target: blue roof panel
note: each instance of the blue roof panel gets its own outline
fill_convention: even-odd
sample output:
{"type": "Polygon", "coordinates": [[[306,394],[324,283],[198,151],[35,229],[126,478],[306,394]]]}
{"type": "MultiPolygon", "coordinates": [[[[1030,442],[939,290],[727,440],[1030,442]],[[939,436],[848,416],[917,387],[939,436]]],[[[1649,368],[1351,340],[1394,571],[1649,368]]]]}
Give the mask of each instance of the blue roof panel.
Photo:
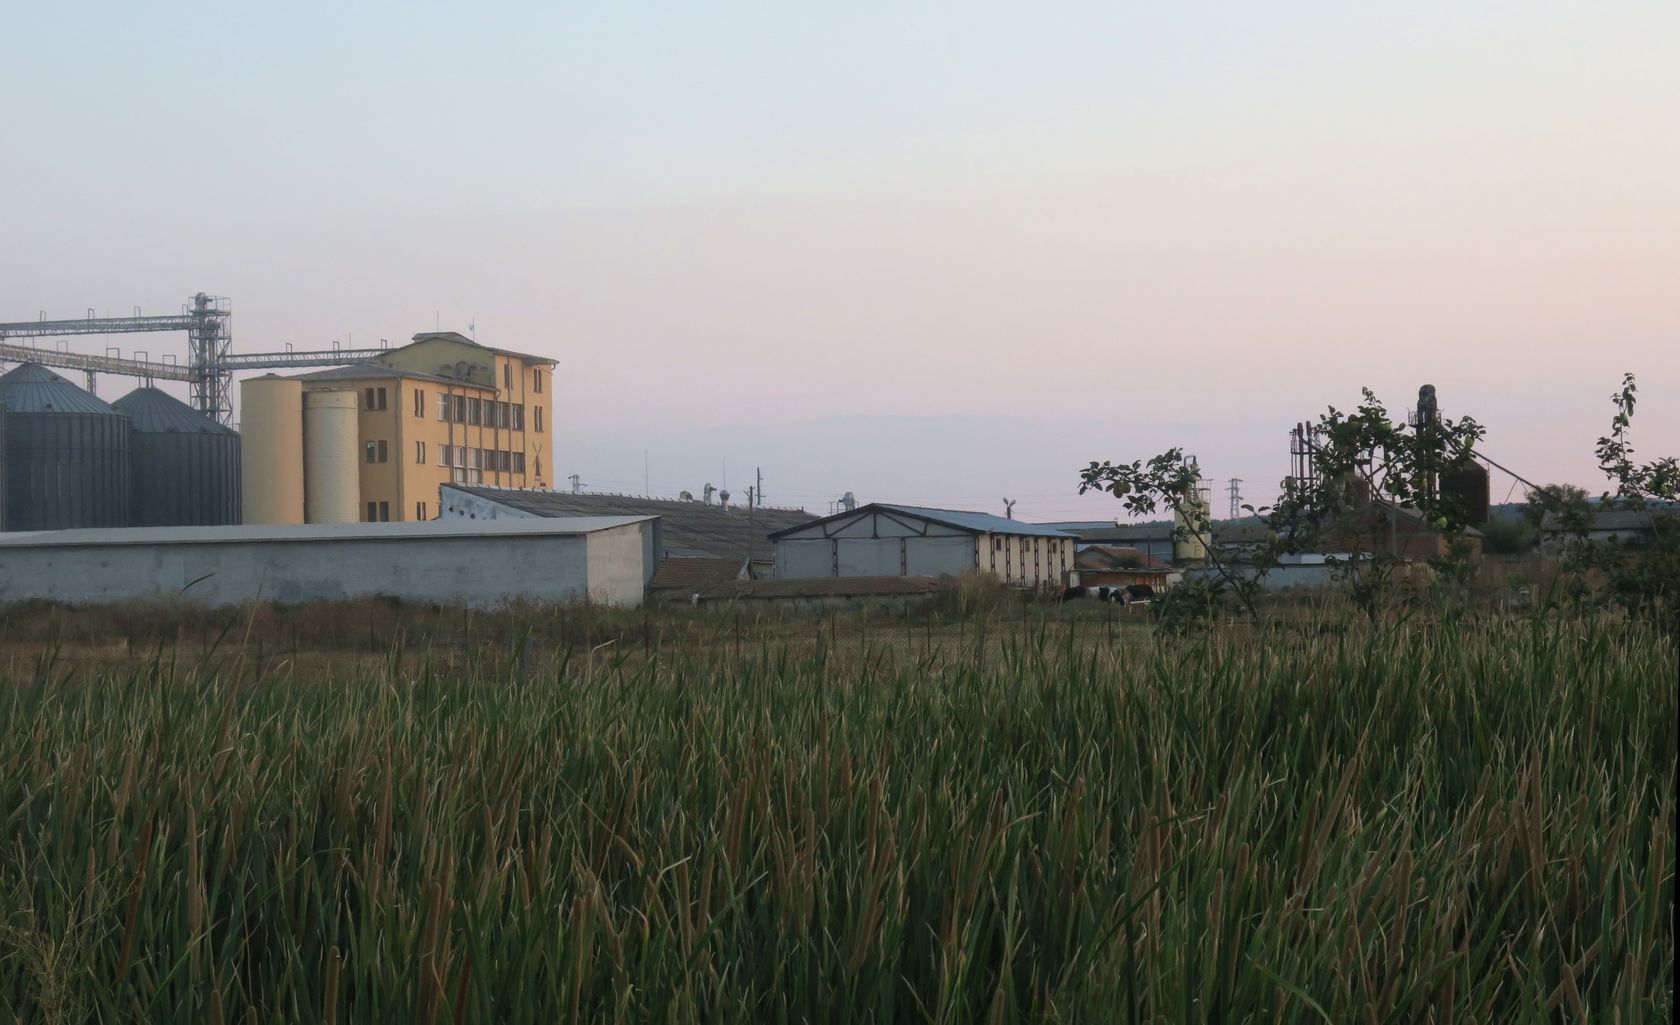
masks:
{"type": "Polygon", "coordinates": [[[1045,525],[1029,523],[985,513],[882,503],[871,503],[878,508],[898,512],[961,529],[1001,534],[1048,537],[1069,537],[1069,533],[1045,525]]]}

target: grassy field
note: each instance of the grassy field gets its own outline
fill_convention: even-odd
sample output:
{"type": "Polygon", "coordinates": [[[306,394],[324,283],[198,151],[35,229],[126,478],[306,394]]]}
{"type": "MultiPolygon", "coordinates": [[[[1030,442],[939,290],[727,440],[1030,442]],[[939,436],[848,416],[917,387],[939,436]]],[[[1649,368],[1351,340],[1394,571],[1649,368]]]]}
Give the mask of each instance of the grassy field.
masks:
{"type": "Polygon", "coordinates": [[[1016,609],[940,617],[742,622],[684,612],[625,614],[533,610],[483,617],[380,606],[243,615],[13,608],[0,617],[0,1019],[30,1022],[732,1022],[1667,1021],[1673,1006],[1677,655],[1673,642],[1607,618],[1475,618],[1382,628],[1308,613],[1263,634],[1239,625],[1176,639],[1105,609],[1016,609]]]}

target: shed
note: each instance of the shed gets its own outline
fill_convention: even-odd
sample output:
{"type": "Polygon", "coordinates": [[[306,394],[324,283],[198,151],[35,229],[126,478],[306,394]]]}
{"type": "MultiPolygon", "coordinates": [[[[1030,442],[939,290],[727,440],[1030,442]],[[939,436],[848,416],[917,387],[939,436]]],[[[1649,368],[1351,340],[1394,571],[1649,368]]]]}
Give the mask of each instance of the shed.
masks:
{"type": "Polygon", "coordinates": [[[1025,587],[1062,586],[1074,565],[1075,537],[1056,529],[983,513],[881,503],[873,503],[774,533],[776,559],[775,574],[778,578],[881,576],[957,576],[974,573],[987,573],[1006,583],[1025,587]]]}

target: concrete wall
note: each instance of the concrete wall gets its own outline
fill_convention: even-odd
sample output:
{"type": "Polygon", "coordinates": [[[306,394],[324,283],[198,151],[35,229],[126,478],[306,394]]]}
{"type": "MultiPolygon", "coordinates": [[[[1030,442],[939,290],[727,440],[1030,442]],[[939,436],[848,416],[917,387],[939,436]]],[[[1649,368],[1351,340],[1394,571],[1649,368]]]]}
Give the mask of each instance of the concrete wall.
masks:
{"type": "Polygon", "coordinates": [[[537,518],[536,514],[499,503],[480,496],[445,487],[440,489],[439,518],[446,519],[497,520],[504,519],[522,519],[537,518]]]}
{"type": "Polygon", "coordinates": [[[1028,587],[1065,586],[1068,572],[1075,568],[1076,542],[1074,538],[1035,537],[1010,534],[986,534],[979,538],[977,544],[978,566],[1004,582],[1028,587]]]}
{"type": "MultiPolygon", "coordinates": [[[[1293,590],[1324,590],[1338,587],[1342,584],[1337,580],[1335,567],[1324,564],[1309,564],[1305,565],[1282,565],[1271,569],[1261,580],[1261,590],[1268,592],[1277,592],[1293,590]]],[[[1217,579],[1218,573],[1211,569],[1192,569],[1184,572],[1183,579],[1188,582],[1204,579],[1217,579]]],[[[1252,575],[1254,571],[1238,567],[1234,572],[1240,575],[1252,575]]]]}
{"type": "Polygon", "coordinates": [[[254,599],[290,602],[386,595],[410,601],[490,607],[516,600],[555,602],[589,601],[623,607],[640,606],[644,592],[643,556],[649,549],[650,524],[643,522],[583,534],[285,540],[228,540],[147,545],[135,544],[13,545],[0,549],[0,601],[45,599],[77,604],[176,596],[213,605],[234,604],[254,599]]]}
{"type": "Polygon", "coordinates": [[[648,520],[632,527],[593,532],[587,535],[587,570],[588,592],[592,599],[607,604],[640,605],[642,595],[657,566],[658,556],[654,547],[657,520],[648,520]],[[629,603],[594,597],[627,595],[633,592],[637,595],[637,601],[629,603]]]}
{"type": "MultiPolygon", "coordinates": [[[[476,520],[537,519],[542,518],[533,513],[497,502],[492,499],[444,486],[439,489],[438,518],[450,520],[476,520]]],[[[653,517],[643,527],[642,535],[644,584],[652,580],[664,555],[663,528],[661,518],[653,517]]]]}

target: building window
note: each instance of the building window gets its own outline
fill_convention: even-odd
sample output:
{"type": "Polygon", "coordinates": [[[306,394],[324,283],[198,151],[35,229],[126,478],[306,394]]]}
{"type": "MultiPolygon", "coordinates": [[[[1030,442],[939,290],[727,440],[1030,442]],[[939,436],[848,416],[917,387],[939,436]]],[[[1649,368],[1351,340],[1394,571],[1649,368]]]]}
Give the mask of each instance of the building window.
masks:
{"type": "Polygon", "coordinates": [[[365,443],[365,462],[371,464],[376,462],[377,447],[375,441],[369,441],[365,443]]]}
{"type": "Polygon", "coordinates": [[[447,466],[451,465],[451,456],[452,446],[445,444],[439,446],[439,454],[438,465],[443,466],[447,466]]]}
{"type": "Polygon", "coordinates": [[[482,419],[481,415],[482,401],[477,398],[468,398],[466,405],[466,422],[471,425],[479,425],[482,419]]]}
{"type": "Polygon", "coordinates": [[[377,522],[377,503],[372,501],[366,502],[366,513],[365,522],[377,522]]]}
{"type": "Polygon", "coordinates": [[[540,433],[544,431],[543,420],[543,408],[536,405],[533,409],[533,428],[535,432],[540,433]]]}
{"type": "Polygon", "coordinates": [[[416,521],[427,521],[427,502],[421,501],[416,503],[416,521]]]}
{"type": "Polygon", "coordinates": [[[364,389],[364,406],[366,410],[371,411],[383,410],[387,409],[387,389],[369,387],[364,389]]]}
{"type": "Polygon", "coordinates": [[[370,411],[375,408],[374,390],[371,386],[364,389],[364,409],[370,411]]]}
{"type": "Polygon", "coordinates": [[[413,392],[413,415],[417,418],[423,418],[425,414],[425,408],[424,393],[422,389],[416,388],[413,392]]]}
{"type": "Polygon", "coordinates": [[[525,408],[522,404],[512,407],[513,421],[513,430],[524,432],[525,427],[525,408]]]}
{"type": "Polygon", "coordinates": [[[461,395],[454,395],[452,399],[451,419],[455,422],[460,423],[464,423],[466,419],[466,397],[461,395]]]}
{"type": "Polygon", "coordinates": [[[379,522],[388,522],[390,518],[389,502],[384,501],[378,503],[379,522]]]}
{"type": "Polygon", "coordinates": [[[532,373],[532,391],[540,394],[543,390],[543,376],[540,368],[533,368],[532,373]]]}
{"type": "Polygon", "coordinates": [[[451,403],[449,394],[439,394],[438,399],[438,405],[437,420],[446,422],[449,418],[449,414],[451,403]]]}
{"type": "Polygon", "coordinates": [[[517,474],[524,474],[525,470],[525,455],[521,452],[514,452],[512,455],[513,472],[517,474]]]}
{"type": "Polygon", "coordinates": [[[511,363],[503,363],[504,375],[504,387],[511,389],[512,385],[512,368],[511,363]]]}
{"type": "Polygon", "coordinates": [[[422,465],[426,463],[426,442],[417,440],[415,443],[415,462],[422,465]]]}
{"type": "Polygon", "coordinates": [[[377,443],[377,462],[382,464],[388,462],[388,442],[380,439],[377,443]]]}

